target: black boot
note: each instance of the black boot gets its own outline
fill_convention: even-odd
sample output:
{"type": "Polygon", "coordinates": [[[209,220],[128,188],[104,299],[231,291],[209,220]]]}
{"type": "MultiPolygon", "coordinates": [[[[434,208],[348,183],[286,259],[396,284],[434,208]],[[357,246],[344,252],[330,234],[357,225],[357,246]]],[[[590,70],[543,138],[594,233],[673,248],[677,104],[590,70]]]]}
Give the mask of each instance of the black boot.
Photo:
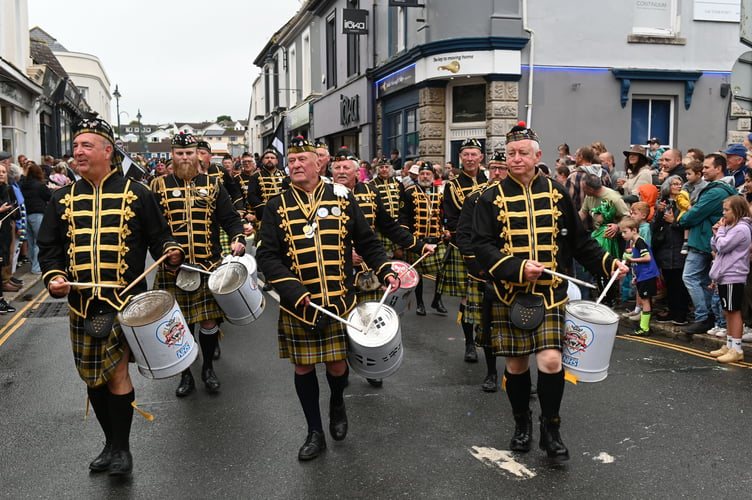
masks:
{"type": "MultiPolygon", "coordinates": [[[[478,361],[478,356],[475,343],[474,334],[474,329],[472,324],[462,321],[461,324],[463,330],[465,341],[465,350],[464,361],[474,363],[478,361]]],[[[464,315],[465,306],[461,304],[460,307],[460,313],[464,315]]]]}
{"type": "Polygon", "coordinates": [[[133,460],[129,448],[129,439],[133,413],[133,408],[132,404],[135,399],[135,393],[132,389],[129,393],[121,395],[110,394],[108,404],[112,427],[112,444],[111,461],[108,470],[109,476],[125,476],[130,475],[133,467],[133,460]]]}
{"type": "Polygon", "coordinates": [[[540,416],[540,438],[539,447],[547,452],[548,457],[557,461],[565,461],[569,459],[569,455],[568,450],[563,443],[560,434],[560,419],[558,416],[552,417],[546,417],[540,416]]]}
{"type": "Polygon", "coordinates": [[[346,438],[348,427],[348,423],[344,401],[341,404],[337,405],[330,404],[330,421],[329,426],[330,434],[335,441],[340,441],[346,438]]]}
{"type": "Polygon", "coordinates": [[[423,280],[421,275],[414,291],[417,305],[416,308],[416,314],[419,316],[426,316],[426,311],[425,306],[423,300],[423,280]]]}
{"type": "Polygon", "coordinates": [[[111,423],[109,415],[109,390],[106,385],[94,388],[90,387],[87,388],[88,396],[96,417],[105,435],[105,446],[98,456],[88,465],[91,472],[100,472],[107,471],[110,465],[112,448],[112,436],[111,423]]]}
{"type": "Polygon", "coordinates": [[[437,311],[438,313],[445,314],[448,312],[444,305],[443,304],[441,297],[441,295],[437,294],[435,294],[431,304],[431,307],[437,311]]]}
{"type": "Polygon", "coordinates": [[[515,429],[514,434],[510,442],[510,449],[513,451],[526,452],[530,451],[532,439],[532,412],[528,410],[528,411],[513,415],[515,422],[515,429]]]}
{"type": "Polygon", "coordinates": [[[475,344],[466,344],[465,347],[464,361],[474,363],[478,361],[477,350],[475,344]]]}
{"type": "Polygon", "coordinates": [[[497,373],[491,373],[486,376],[482,385],[482,390],[485,392],[496,392],[498,389],[498,377],[497,373]]]}
{"type": "Polygon", "coordinates": [[[416,314],[419,316],[426,316],[426,311],[425,306],[423,302],[418,302],[416,308],[416,314]]]}
{"type": "Polygon", "coordinates": [[[319,456],[322,451],[326,449],[326,441],[323,432],[315,430],[308,433],[308,435],[304,443],[299,450],[298,457],[299,461],[304,461],[311,460],[319,456]]]}
{"type": "Polygon", "coordinates": [[[177,388],[175,393],[177,397],[184,397],[192,393],[195,389],[195,382],[190,369],[187,369],[181,373],[181,380],[179,385],[177,388]]]}
{"type": "Polygon", "coordinates": [[[202,370],[202,381],[204,382],[207,392],[214,394],[214,393],[218,393],[221,385],[219,380],[212,368],[207,368],[202,370]]]}

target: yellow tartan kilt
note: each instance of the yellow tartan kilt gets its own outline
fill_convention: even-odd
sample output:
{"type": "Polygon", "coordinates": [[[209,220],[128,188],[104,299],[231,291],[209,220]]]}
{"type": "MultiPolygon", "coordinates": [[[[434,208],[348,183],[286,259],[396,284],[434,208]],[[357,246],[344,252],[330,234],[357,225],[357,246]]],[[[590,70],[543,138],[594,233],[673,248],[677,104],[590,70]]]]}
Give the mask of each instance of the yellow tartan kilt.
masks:
{"type": "Polygon", "coordinates": [[[445,251],[452,253],[446,259],[437,280],[436,289],[437,293],[441,295],[447,294],[451,296],[462,297],[466,297],[466,281],[468,277],[467,269],[459,249],[455,246],[450,244],[445,251]]]}
{"type": "Polygon", "coordinates": [[[75,366],[81,379],[90,387],[96,387],[107,383],[113,377],[116,366],[121,360],[128,344],[117,319],[108,337],[104,338],[94,338],[84,332],[84,319],[71,311],[69,315],[70,321],[70,336],[75,366]]]}
{"type": "MultiPolygon", "coordinates": [[[[431,256],[427,257],[420,262],[418,264],[415,268],[422,276],[430,275],[436,278],[439,273],[440,267],[446,251],[446,245],[442,244],[437,244],[435,253],[431,256]]],[[[409,251],[406,253],[407,259],[407,263],[411,264],[421,257],[420,253],[409,251]]]]}
{"type": "Polygon", "coordinates": [[[513,326],[510,320],[511,307],[494,300],[492,311],[491,338],[494,354],[507,357],[517,357],[532,354],[545,349],[556,349],[561,350],[564,333],[565,321],[565,306],[560,306],[546,310],[542,324],[536,330],[522,330],[513,326]]]}
{"type": "Polygon", "coordinates": [[[210,320],[216,320],[221,321],[223,318],[223,312],[215,300],[208,286],[208,275],[201,274],[201,283],[198,289],[192,292],[185,291],[177,287],[175,283],[176,277],[176,273],[168,272],[161,268],[157,273],[154,284],[154,289],[166,290],[175,297],[179,307],[188,325],[192,325],[198,322],[210,320]]]}
{"type": "Polygon", "coordinates": [[[278,345],[280,358],[289,358],[292,364],[299,365],[310,365],[321,363],[339,361],[347,358],[347,337],[345,326],[340,322],[332,319],[322,332],[313,332],[299,320],[280,308],[278,324],[278,345]]]}

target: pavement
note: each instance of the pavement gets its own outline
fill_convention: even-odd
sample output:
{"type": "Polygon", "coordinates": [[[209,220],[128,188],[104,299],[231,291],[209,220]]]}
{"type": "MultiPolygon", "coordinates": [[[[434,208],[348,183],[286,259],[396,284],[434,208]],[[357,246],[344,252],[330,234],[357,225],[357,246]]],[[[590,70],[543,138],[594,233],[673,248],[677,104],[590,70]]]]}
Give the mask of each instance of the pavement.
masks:
{"type": "Polygon", "coordinates": [[[31,267],[30,263],[18,264],[16,271],[13,275],[14,277],[23,281],[24,283],[20,289],[16,292],[3,292],[3,296],[8,303],[19,309],[20,302],[26,302],[31,300],[30,291],[37,283],[41,281],[42,274],[35,274],[31,273],[31,267]]]}

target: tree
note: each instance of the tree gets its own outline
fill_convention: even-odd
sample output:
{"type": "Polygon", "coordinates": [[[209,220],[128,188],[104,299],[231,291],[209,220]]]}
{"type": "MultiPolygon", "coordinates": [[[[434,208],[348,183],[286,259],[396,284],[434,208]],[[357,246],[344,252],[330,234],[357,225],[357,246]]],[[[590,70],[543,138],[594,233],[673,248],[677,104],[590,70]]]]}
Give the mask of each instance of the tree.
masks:
{"type": "Polygon", "coordinates": [[[217,123],[225,121],[232,121],[232,118],[228,115],[221,115],[217,117],[216,121],[217,123]]]}

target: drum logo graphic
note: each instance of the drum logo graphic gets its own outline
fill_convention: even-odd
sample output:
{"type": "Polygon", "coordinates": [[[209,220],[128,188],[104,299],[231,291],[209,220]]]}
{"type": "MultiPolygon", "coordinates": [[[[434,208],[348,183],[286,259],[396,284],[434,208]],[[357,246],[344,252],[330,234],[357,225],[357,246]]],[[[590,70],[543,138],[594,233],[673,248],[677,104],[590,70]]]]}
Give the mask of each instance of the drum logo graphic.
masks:
{"type": "Polygon", "coordinates": [[[563,363],[572,367],[577,367],[580,361],[577,357],[586,350],[592,343],[594,339],[594,333],[592,329],[585,325],[578,325],[568,319],[565,323],[565,334],[563,342],[563,363]]]}
{"type": "Polygon", "coordinates": [[[185,343],[185,324],[178,311],[174,311],[172,315],[165,321],[158,325],[156,332],[157,341],[169,347],[176,347],[180,348],[176,353],[178,358],[182,358],[186,353],[190,351],[190,345],[185,343]]]}

